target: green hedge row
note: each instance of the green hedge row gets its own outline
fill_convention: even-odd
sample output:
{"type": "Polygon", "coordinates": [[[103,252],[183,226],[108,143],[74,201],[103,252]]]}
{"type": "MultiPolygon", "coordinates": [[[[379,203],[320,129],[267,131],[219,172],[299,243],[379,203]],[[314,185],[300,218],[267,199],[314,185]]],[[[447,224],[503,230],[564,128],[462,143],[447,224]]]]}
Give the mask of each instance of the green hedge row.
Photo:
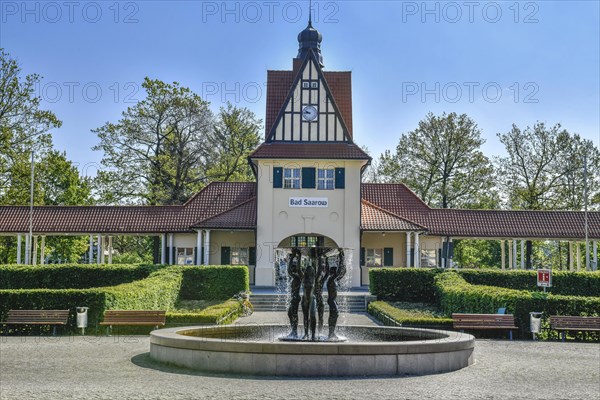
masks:
{"type": "Polygon", "coordinates": [[[76,307],[84,306],[89,307],[88,314],[88,322],[90,327],[94,327],[102,320],[104,311],[111,309],[139,310],[148,309],[170,310],[174,307],[179,295],[183,274],[180,268],[166,268],[153,272],[146,279],[111,287],[84,289],[6,289],[0,290],[0,320],[5,321],[9,309],[70,309],[69,327],[75,326],[76,307]]]}
{"type": "Polygon", "coordinates": [[[397,308],[384,301],[375,301],[368,304],[368,313],[376,318],[385,325],[392,325],[413,326],[433,328],[444,329],[452,329],[452,318],[446,318],[422,317],[416,317],[408,315],[404,311],[397,308]]]}
{"type": "Polygon", "coordinates": [[[84,289],[98,287],[112,286],[144,279],[152,272],[165,267],[160,265],[108,265],[86,264],[53,264],[49,265],[0,265],[0,289],[84,289]]]}
{"type": "Polygon", "coordinates": [[[201,267],[183,267],[183,281],[180,296],[181,299],[191,299],[222,300],[230,298],[235,295],[249,290],[249,275],[248,268],[244,266],[203,266],[201,267]]]}
{"type": "Polygon", "coordinates": [[[436,290],[435,291],[434,280],[435,276],[444,271],[443,269],[415,268],[378,268],[369,270],[370,293],[381,299],[397,301],[420,302],[432,303],[435,302],[436,290]]]}
{"type": "Polygon", "coordinates": [[[514,314],[516,323],[522,335],[529,331],[529,313],[533,311],[542,312],[545,318],[551,315],[600,316],[600,297],[569,296],[548,294],[540,292],[527,291],[480,285],[473,285],[467,282],[462,276],[455,272],[448,272],[437,276],[435,280],[441,309],[448,317],[453,313],[496,313],[498,308],[507,307],[507,313],[514,314]]]}
{"type": "MultiPolygon", "coordinates": [[[[441,269],[415,268],[383,268],[369,270],[370,292],[384,300],[434,303],[438,301],[434,280],[437,275],[449,271],[441,269]]],[[[475,285],[497,286],[509,289],[538,291],[536,271],[511,271],[462,269],[457,272],[468,282],[475,285]]],[[[600,297],[600,272],[583,272],[553,271],[553,287],[547,290],[551,293],[559,295],[582,296],[593,296],[600,297]]]]}
{"type": "Polygon", "coordinates": [[[211,306],[199,312],[194,313],[190,312],[173,312],[167,313],[167,325],[207,324],[228,324],[236,320],[241,315],[243,308],[241,304],[238,300],[231,299],[222,303],[211,306]]]}
{"type": "MultiPolygon", "coordinates": [[[[522,290],[539,290],[537,286],[537,271],[521,271],[517,270],[513,271],[463,269],[458,271],[462,275],[468,283],[478,285],[497,286],[511,289],[522,290]]],[[[580,296],[600,296],[600,273],[591,272],[552,271],[552,287],[547,289],[547,291],[554,294],[580,296]]]]}

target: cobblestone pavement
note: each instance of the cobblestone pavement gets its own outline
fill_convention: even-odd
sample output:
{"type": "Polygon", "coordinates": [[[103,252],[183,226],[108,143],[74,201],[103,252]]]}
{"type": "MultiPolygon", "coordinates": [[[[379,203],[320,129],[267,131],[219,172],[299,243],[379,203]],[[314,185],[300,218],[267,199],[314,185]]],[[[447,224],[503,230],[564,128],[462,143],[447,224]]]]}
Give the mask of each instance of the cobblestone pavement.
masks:
{"type": "Polygon", "coordinates": [[[587,343],[534,342],[481,340],[476,343],[475,364],[462,370],[445,374],[415,377],[332,379],[293,379],[211,375],[158,364],[149,359],[149,338],[145,336],[121,337],[47,337],[0,337],[0,399],[253,399],[423,399],[600,399],[600,345],[587,343]]]}

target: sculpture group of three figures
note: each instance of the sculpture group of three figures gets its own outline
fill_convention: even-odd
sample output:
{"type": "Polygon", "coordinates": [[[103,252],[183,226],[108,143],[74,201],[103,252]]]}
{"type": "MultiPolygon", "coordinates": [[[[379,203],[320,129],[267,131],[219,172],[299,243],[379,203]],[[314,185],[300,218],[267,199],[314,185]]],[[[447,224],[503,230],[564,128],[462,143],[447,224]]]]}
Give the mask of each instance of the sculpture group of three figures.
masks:
{"type": "Polygon", "coordinates": [[[288,315],[291,327],[291,331],[286,340],[318,340],[323,329],[324,317],[324,309],[323,288],[327,288],[327,302],[329,307],[328,330],[327,341],[339,341],[335,332],[339,312],[336,300],[339,281],[343,278],[346,273],[343,249],[338,250],[337,259],[330,264],[330,258],[326,255],[332,249],[317,247],[308,248],[309,257],[302,261],[302,251],[298,248],[293,248],[287,260],[287,272],[290,278],[291,300],[288,309],[288,315]],[[303,315],[304,335],[301,339],[298,335],[298,311],[301,303],[303,315]],[[299,293],[303,289],[302,295],[299,293]]]}

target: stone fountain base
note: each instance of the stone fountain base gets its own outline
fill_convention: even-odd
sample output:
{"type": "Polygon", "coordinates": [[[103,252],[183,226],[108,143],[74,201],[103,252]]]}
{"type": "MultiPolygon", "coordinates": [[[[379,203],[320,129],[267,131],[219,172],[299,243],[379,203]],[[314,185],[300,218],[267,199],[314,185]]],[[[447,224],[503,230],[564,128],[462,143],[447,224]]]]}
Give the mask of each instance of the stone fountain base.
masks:
{"type": "Polygon", "coordinates": [[[467,334],[448,331],[392,327],[346,326],[339,328],[340,333],[349,338],[349,342],[282,342],[277,339],[289,329],[283,325],[254,326],[246,325],[175,328],[152,331],[150,355],[153,360],[196,370],[215,373],[255,375],[317,377],[407,375],[420,375],[449,372],[463,368],[473,363],[474,337],[467,334]]]}

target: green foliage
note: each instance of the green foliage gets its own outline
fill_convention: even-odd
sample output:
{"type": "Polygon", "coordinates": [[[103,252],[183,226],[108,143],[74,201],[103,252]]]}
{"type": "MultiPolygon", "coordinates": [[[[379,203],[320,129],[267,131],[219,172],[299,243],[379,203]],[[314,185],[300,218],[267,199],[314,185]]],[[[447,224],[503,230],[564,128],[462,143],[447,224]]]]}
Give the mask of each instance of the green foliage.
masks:
{"type": "Polygon", "coordinates": [[[433,328],[452,329],[452,320],[448,318],[435,317],[431,312],[416,311],[413,309],[404,309],[398,308],[384,301],[369,302],[368,313],[381,321],[385,325],[393,325],[431,327],[433,328]]]}
{"type": "Polygon", "coordinates": [[[212,181],[251,181],[255,178],[248,163],[247,158],[250,154],[259,144],[261,139],[259,135],[261,123],[250,110],[243,108],[237,108],[228,103],[227,108],[221,108],[213,133],[214,137],[213,160],[207,172],[212,181]]]}
{"type": "Polygon", "coordinates": [[[370,269],[369,274],[370,290],[371,294],[378,296],[379,299],[401,301],[433,303],[435,299],[434,277],[444,271],[441,269],[417,268],[380,268],[376,269],[370,269]]]}
{"type": "Polygon", "coordinates": [[[106,294],[106,309],[129,310],[164,310],[168,311],[174,309],[179,297],[183,275],[182,271],[178,268],[164,268],[151,273],[148,278],[103,289],[106,294]]]}
{"type": "Polygon", "coordinates": [[[499,241],[481,240],[459,239],[454,241],[455,245],[454,256],[454,262],[462,267],[477,267],[481,268],[500,267],[501,259],[501,251],[499,241]]]}
{"type": "Polygon", "coordinates": [[[241,315],[242,309],[241,302],[232,299],[215,305],[210,306],[202,310],[194,312],[177,310],[172,312],[167,313],[167,325],[207,324],[228,324],[236,320],[241,315]]]}
{"type": "Polygon", "coordinates": [[[557,295],[480,285],[472,285],[455,272],[448,272],[437,276],[435,280],[441,309],[449,316],[453,313],[496,313],[498,308],[506,307],[508,313],[514,314],[516,324],[523,336],[529,329],[529,313],[534,311],[541,312],[545,318],[551,315],[600,316],[600,297],[569,296],[557,295]]]}
{"type": "MultiPolygon", "coordinates": [[[[468,282],[475,285],[480,285],[497,286],[511,289],[536,291],[539,290],[537,286],[537,271],[521,271],[517,270],[511,271],[485,270],[478,270],[464,269],[457,272],[468,282]]],[[[580,296],[593,296],[600,297],[600,273],[591,272],[552,271],[552,287],[547,289],[548,292],[554,294],[580,296]]]]}
{"type": "Polygon", "coordinates": [[[493,168],[491,163],[481,150],[481,146],[485,142],[476,123],[465,114],[459,115],[453,113],[436,116],[430,113],[419,124],[415,130],[401,136],[395,155],[388,150],[379,158],[378,177],[386,182],[404,182],[428,204],[441,208],[464,207],[475,204],[494,202],[494,189],[493,168]]]}
{"type": "Polygon", "coordinates": [[[35,288],[56,289],[81,289],[105,286],[113,286],[146,278],[153,271],[162,268],[162,266],[152,265],[117,265],[75,264],[52,264],[35,266],[27,265],[6,265],[0,266],[0,289],[31,289],[35,288]]]}
{"type": "Polygon", "coordinates": [[[203,266],[199,267],[182,267],[183,273],[183,282],[181,292],[181,299],[217,299],[222,300],[230,298],[236,294],[249,290],[249,275],[248,268],[244,266],[203,266]]]}

